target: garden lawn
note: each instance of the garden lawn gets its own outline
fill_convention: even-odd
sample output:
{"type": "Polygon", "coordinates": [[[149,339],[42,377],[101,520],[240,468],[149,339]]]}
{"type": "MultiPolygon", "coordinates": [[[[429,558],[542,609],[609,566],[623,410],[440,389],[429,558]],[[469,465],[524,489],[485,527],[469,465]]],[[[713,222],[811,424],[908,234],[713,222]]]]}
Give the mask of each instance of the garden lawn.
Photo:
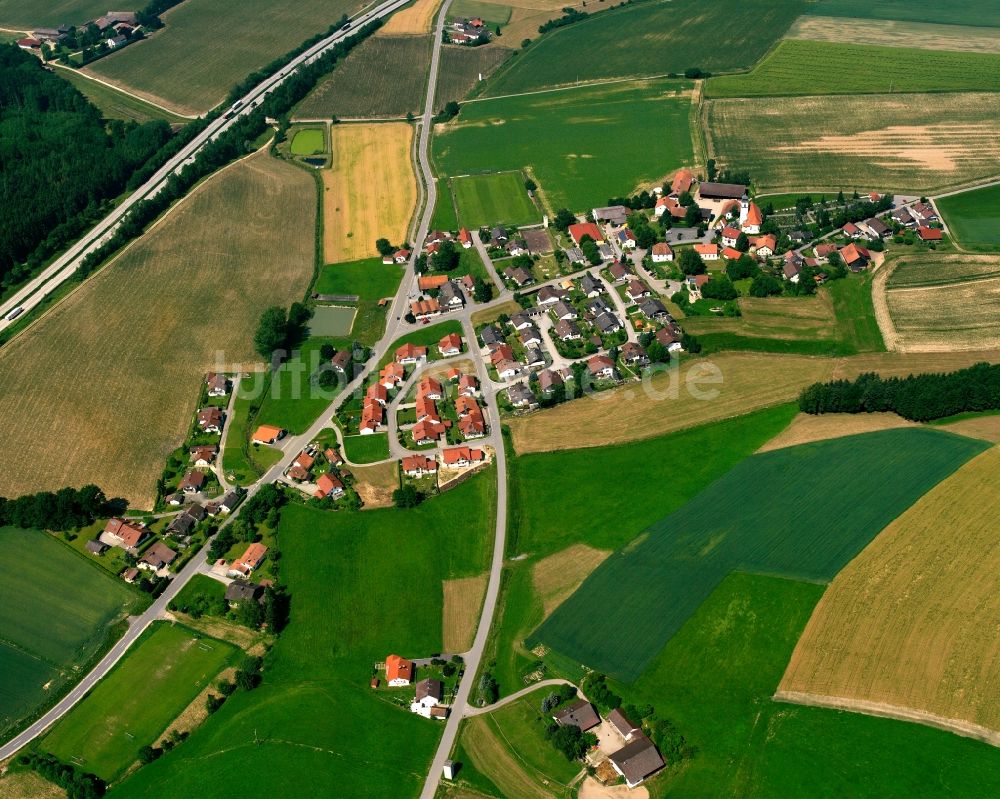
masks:
{"type": "Polygon", "coordinates": [[[367,435],[344,436],[344,456],[349,462],[359,464],[367,464],[385,460],[389,458],[388,434],[384,433],[375,433],[367,435]]]}
{"type": "Polygon", "coordinates": [[[91,693],[54,727],[39,746],[66,762],[73,762],[109,781],[135,761],[139,747],[153,744],[171,723],[235,656],[238,650],[230,644],[202,636],[180,625],[157,621],[111,672],[91,693]]]}
{"type": "Polygon", "coordinates": [[[606,204],[607,199],[629,193],[640,186],[654,183],[693,160],[689,118],[693,108],[689,94],[691,83],[677,80],[641,81],[466,103],[455,120],[438,128],[434,140],[434,158],[440,173],[454,176],[485,172],[527,170],[540,186],[539,197],[550,210],[566,207],[579,211],[606,204]]]}
{"type": "Polygon", "coordinates": [[[909,799],[915,796],[964,796],[993,794],[1000,789],[1000,752],[986,744],[916,724],[815,708],[774,703],[771,699],[798,638],[824,588],[818,585],[736,572],[723,580],[634,684],[616,686],[627,702],[652,703],[660,717],[669,718],[697,753],[683,768],[668,771],[651,784],[654,795],[784,797],[871,797],[881,799],[909,799]]]}
{"type": "Polygon", "coordinates": [[[735,570],[746,570],[814,581],[828,581],[882,529],[923,494],[988,445],[982,442],[921,428],[905,428],[852,436],[768,452],[746,459],[681,508],[655,524],[624,549],[604,562],[528,639],[529,647],[540,641],[572,659],[626,680],[634,679],[726,575],[735,570]]]}
{"type": "Polygon", "coordinates": [[[943,197],[936,200],[937,208],[942,213],[952,235],[962,246],[976,249],[995,250],[1000,247],[1000,185],[943,197]]]}
{"type": "Polygon", "coordinates": [[[442,650],[443,579],[481,574],[488,566],[493,529],[492,512],[469,515],[466,509],[495,507],[495,474],[490,470],[415,508],[374,510],[362,513],[330,512],[294,503],[283,509],[278,534],[282,549],[281,574],[292,595],[291,620],[266,659],[263,684],[252,693],[237,693],[184,743],[116,788],[121,797],[173,797],[196,794],[203,799],[226,799],[237,782],[247,796],[417,796],[424,780],[443,726],[410,713],[391,699],[403,693],[369,688],[373,665],[394,652],[407,657],[425,657],[442,650]]]}
{"type": "Polygon", "coordinates": [[[463,226],[472,229],[499,224],[521,226],[540,222],[540,213],[528,195],[524,185],[524,176],[519,172],[505,172],[496,174],[463,176],[452,180],[452,188],[457,206],[459,219],[463,226]]]}
{"type": "Polygon", "coordinates": [[[58,692],[64,684],[75,677],[74,670],[93,657],[112,636],[116,623],[141,609],[147,601],[145,597],[93,563],[87,563],[88,558],[43,532],[7,527],[0,529],[4,557],[0,561],[0,673],[5,674],[0,691],[0,730],[7,729],[58,692]]]}
{"type": "Polygon", "coordinates": [[[304,128],[296,131],[290,145],[291,152],[295,155],[306,156],[320,154],[327,152],[326,136],[324,130],[319,128],[304,128]]]}
{"type": "MultiPolygon", "coordinates": [[[[590,18],[549,32],[497,72],[486,91],[491,97],[602,79],[660,76],[670,73],[682,74],[690,68],[718,72],[749,68],[759,60],[809,4],[803,0],[715,0],[707,5],[694,0],[651,0],[593,14],[590,18]]],[[[604,117],[604,109],[595,106],[590,112],[594,117],[604,117]]]]}
{"type": "Polygon", "coordinates": [[[731,97],[948,91],[1000,91],[1000,54],[960,52],[799,40],[785,40],[748,74],[713,77],[706,84],[706,97],[731,97]]]}

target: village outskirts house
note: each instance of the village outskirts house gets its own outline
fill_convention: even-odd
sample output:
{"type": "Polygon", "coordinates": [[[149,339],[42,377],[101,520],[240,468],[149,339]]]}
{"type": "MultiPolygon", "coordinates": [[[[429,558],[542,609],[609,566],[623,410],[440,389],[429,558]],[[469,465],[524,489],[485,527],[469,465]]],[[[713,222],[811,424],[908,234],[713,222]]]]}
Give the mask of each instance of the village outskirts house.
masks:
{"type": "Polygon", "coordinates": [[[416,666],[414,662],[395,654],[390,654],[385,660],[386,682],[391,687],[403,687],[411,684],[413,680],[416,666]]]}

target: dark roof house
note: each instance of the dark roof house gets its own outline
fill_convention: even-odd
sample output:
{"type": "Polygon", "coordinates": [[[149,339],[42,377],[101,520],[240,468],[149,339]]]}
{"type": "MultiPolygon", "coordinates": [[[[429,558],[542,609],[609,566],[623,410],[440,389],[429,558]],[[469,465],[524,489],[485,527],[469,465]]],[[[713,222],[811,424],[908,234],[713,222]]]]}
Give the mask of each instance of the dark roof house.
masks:
{"type": "Polygon", "coordinates": [[[566,726],[575,726],[584,731],[591,729],[600,723],[600,717],[592,704],[585,699],[579,699],[554,715],[553,718],[558,724],[566,726]]]}

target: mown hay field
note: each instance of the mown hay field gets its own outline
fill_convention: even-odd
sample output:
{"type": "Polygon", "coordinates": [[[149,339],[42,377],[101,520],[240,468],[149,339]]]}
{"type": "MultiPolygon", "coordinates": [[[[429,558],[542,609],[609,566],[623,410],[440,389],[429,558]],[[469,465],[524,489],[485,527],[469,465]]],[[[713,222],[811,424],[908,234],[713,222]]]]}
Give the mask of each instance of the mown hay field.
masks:
{"type": "Polygon", "coordinates": [[[927,4],[916,6],[907,0],[879,0],[875,2],[868,0],[821,0],[808,6],[804,13],[812,15],[838,17],[865,21],[869,19],[910,20],[919,22],[988,27],[1000,27],[1000,9],[993,0],[951,0],[946,4],[927,4]]]}
{"type": "Polygon", "coordinates": [[[941,24],[896,20],[850,19],[805,15],[798,18],[786,35],[787,38],[817,41],[843,42],[845,29],[850,31],[850,39],[854,44],[967,52],[1000,53],[1000,35],[992,29],[954,24],[941,24]]]}
{"type": "Polygon", "coordinates": [[[464,46],[444,46],[441,51],[438,78],[435,95],[435,104],[438,108],[450,101],[462,101],[480,84],[480,74],[484,81],[501,66],[512,54],[512,50],[499,46],[468,47],[464,46]]]}
{"type": "Polygon", "coordinates": [[[874,95],[847,97],[805,97],[792,102],[777,102],[766,98],[714,100],[705,105],[710,154],[722,164],[748,170],[762,191],[832,190],[853,186],[900,192],[931,192],[1000,174],[1000,95],[989,93],[874,95]]]}
{"type": "Polygon", "coordinates": [[[332,129],[332,163],[330,169],[323,171],[324,254],[326,263],[358,260],[376,255],[375,241],[383,237],[397,245],[406,239],[416,202],[417,189],[411,156],[413,128],[405,122],[334,125],[332,129]]]}
{"type": "Polygon", "coordinates": [[[840,94],[872,94],[896,92],[971,91],[1000,91],[1000,53],[970,53],[836,42],[785,40],[749,73],[711,78],[706,85],[706,97],[734,97],[840,94]]]}
{"type": "Polygon", "coordinates": [[[5,676],[0,691],[0,730],[5,730],[30,713],[48,696],[54,695],[68,679],[72,679],[76,669],[94,655],[108,636],[110,627],[144,605],[142,595],[68,547],[41,531],[0,527],[0,539],[5,555],[0,562],[0,670],[5,676]]]}
{"type": "Polygon", "coordinates": [[[694,68],[716,72],[751,67],[786,30],[808,4],[802,0],[717,0],[707,5],[691,0],[654,1],[595,13],[589,18],[548,33],[495,76],[487,90],[488,96],[498,96],[603,79],[661,76],[694,68]]]}
{"type": "Polygon", "coordinates": [[[454,178],[451,183],[460,222],[463,226],[473,229],[500,223],[510,226],[521,226],[541,222],[541,213],[528,195],[524,185],[524,175],[519,172],[504,172],[485,175],[471,175],[454,178]]]}
{"type": "Polygon", "coordinates": [[[911,422],[893,413],[826,414],[816,415],[800,413],[792,421],[788,427],[761,447],[757,452],[765,452],[801,444],[888,429],[918,426],[916,422],[911,422]]]}
{"type": "Polygon", "coordinates": [[[992,186],[985,188],[940,198],[935,201],[947,224],[951,235],[964,247],[995,250],[1000,246],[1000,186],[992,186]]]}
{"type": "Polygon", "coordinates": [[[692,110],[689,81],[672,80],[634,82],[549,92],[527,96],[468,102],[454,121],[437,127],[433,143],[434,157],[440,173],[450,176],[527,169],[540,186],[539,196],[550,210],[566,207],[580,211],[605,204],[609,199],[658,182],[681,165],[692,164],[693,152],[689,121],[692,110]]]}
{"type": "Polygon", "coordinates": [[[787,297],[765,298],[741,297],[738,303],[742,314],[739,318],[729,317],[691,317],[684,320],[685,330],[693,335],[727,332],[737,333],[744,336],[785,340],[834,341],[838,336],[836,315],[830,293],[824,291],[811,298],[787,297]]]}
{"type": "Polygon", "coordinates": [[[685,360],[676,372],[656,374],[647,384],[625,386],[559,405],[551,409],[508,420],[517,453],[539,452],[614,444],[641,439],[737,416],[797,399],[802,389],[817,381],[853,377],[870,370],[888,376],[905,376],[911,373],[953,371],[981,361],[999,362],[1000,352],[996,350],[919,353],[877,352],[839,358],[745,352],[724,352],[705,358],[685,360]],[[700,390],[719,393],[703,398],[687,389],[689,381],[700,390]]]}
{"type": "Polygon", "coordinates": [[[305,98],[296,106],[292,117],[299,119],[328,119],[333,117],[355,119],[404,117],[408,112],[418,115],[422,111],[432,47],[432,36],[372,36],[354,50],[305,98]]]}
{"type": "Polygon", "coordinates": [[[1000,257],[952,254],[947,256],[929,253],[900,261],[891,275],[886,293],[886,303],[896,335],[897,347],[900,351],[925,352],[987,349],[1000,346],[1000,326],[996,323],[1000,316],[1000,257]]]}
{"type": "Polygon", "coordinates": [[[154,228],[58,306],[0,350],[0,415],[5,421],[0,446],[0,493],[7,496],[92,482],[139,507],[150,507],[166,456],[181,443],[189,428],[205,372],[226,364],[257,363],[251,340],[261,312],[271,305],[285,306],[302,297],[314,270],[315,183],[307,172],[260,153],[233,165],[200,186],[154,228]]]}
{"type": "Polygon", "coordinates": [[[886,704],[979,725],[1000,733],[1000,647],[995,630],[1000,608],[1000,594],[997,590],[998,557],[995,520],[1000,512],[1000,449],[993,448],[973,459],[904,512],[835,578],[816,608],[787,667],[779,690],[886,704]]]}
{"type": "Polygon", "coordinates": [[[377,32],[376,36],[391,36],[407,34],[420,34],[431,33],[433,26],[433,22],[440,4],[440,0],[416,0],[411,5],[393,14],[381,29],[377,32]]]}
{"type": "Polygon", "coordinates": [[[111,83],[183,114],[202,114],[224,100],[231,87],[252,72],[292,49],[311,36],[324,31],[345,13],[350,14],[362,5],[354,0],[187,0],[162,15],[165,27],[145,40],[95,62],[85,70],[111,83]]]}
{"type": "Polygon", "coordinates": [[[444,652],[465,652],[471,647],[478,623],[484,595],[486,590],[488,575],[484,573],[476,576],[443,580],[443,589],[442,644],[444,652]]]}
{"type": "Polygon", "coordinates": [[[728,573],[739,570],[811,581],[829,581],[881,530],[923,494],[989,445],[982,442],[922,427],[883,431],[786,448],[749,457],[681,508],[650,527],[645,533],[603,563],[528,639],[529,646],[539,642],[576,661],[629,682],[635,679],[728,573]],[[829,472],[830,464],[837,464],[837,491],[831,491],[825,480],[807,478],[829,472]]]}

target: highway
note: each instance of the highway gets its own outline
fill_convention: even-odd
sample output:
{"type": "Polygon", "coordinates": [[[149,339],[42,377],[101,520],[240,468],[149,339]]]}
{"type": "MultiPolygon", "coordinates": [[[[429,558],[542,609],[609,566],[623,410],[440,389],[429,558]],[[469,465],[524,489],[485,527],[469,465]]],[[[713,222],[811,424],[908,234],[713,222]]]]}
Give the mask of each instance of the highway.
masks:
{"type": "Polygon", "coordinates": [[[279,86],[300,66],[309,63],[336,43],[354,34],[357,28],[371,21],[387,16],[404,6],[410,0],[389,0],[351,19],[351,29],[342,29],[325,38],[289,62],[285,67],[250,90],[240,101],[239,110],[228,119],[224,115],[217,118],[119,205],[46,268],[0,305],[0,331],[17,321],[6,317],[17,308],[22,309],[19,315],[29,312],[66,281],[73,276],[84,257],[105,243],[114,233],[119,222],[137,203],[155,196],[170,176],[195,159],[200,150],[227,130],[243,115],[250,113],[263,101],[267,94],[279,86]]]}

